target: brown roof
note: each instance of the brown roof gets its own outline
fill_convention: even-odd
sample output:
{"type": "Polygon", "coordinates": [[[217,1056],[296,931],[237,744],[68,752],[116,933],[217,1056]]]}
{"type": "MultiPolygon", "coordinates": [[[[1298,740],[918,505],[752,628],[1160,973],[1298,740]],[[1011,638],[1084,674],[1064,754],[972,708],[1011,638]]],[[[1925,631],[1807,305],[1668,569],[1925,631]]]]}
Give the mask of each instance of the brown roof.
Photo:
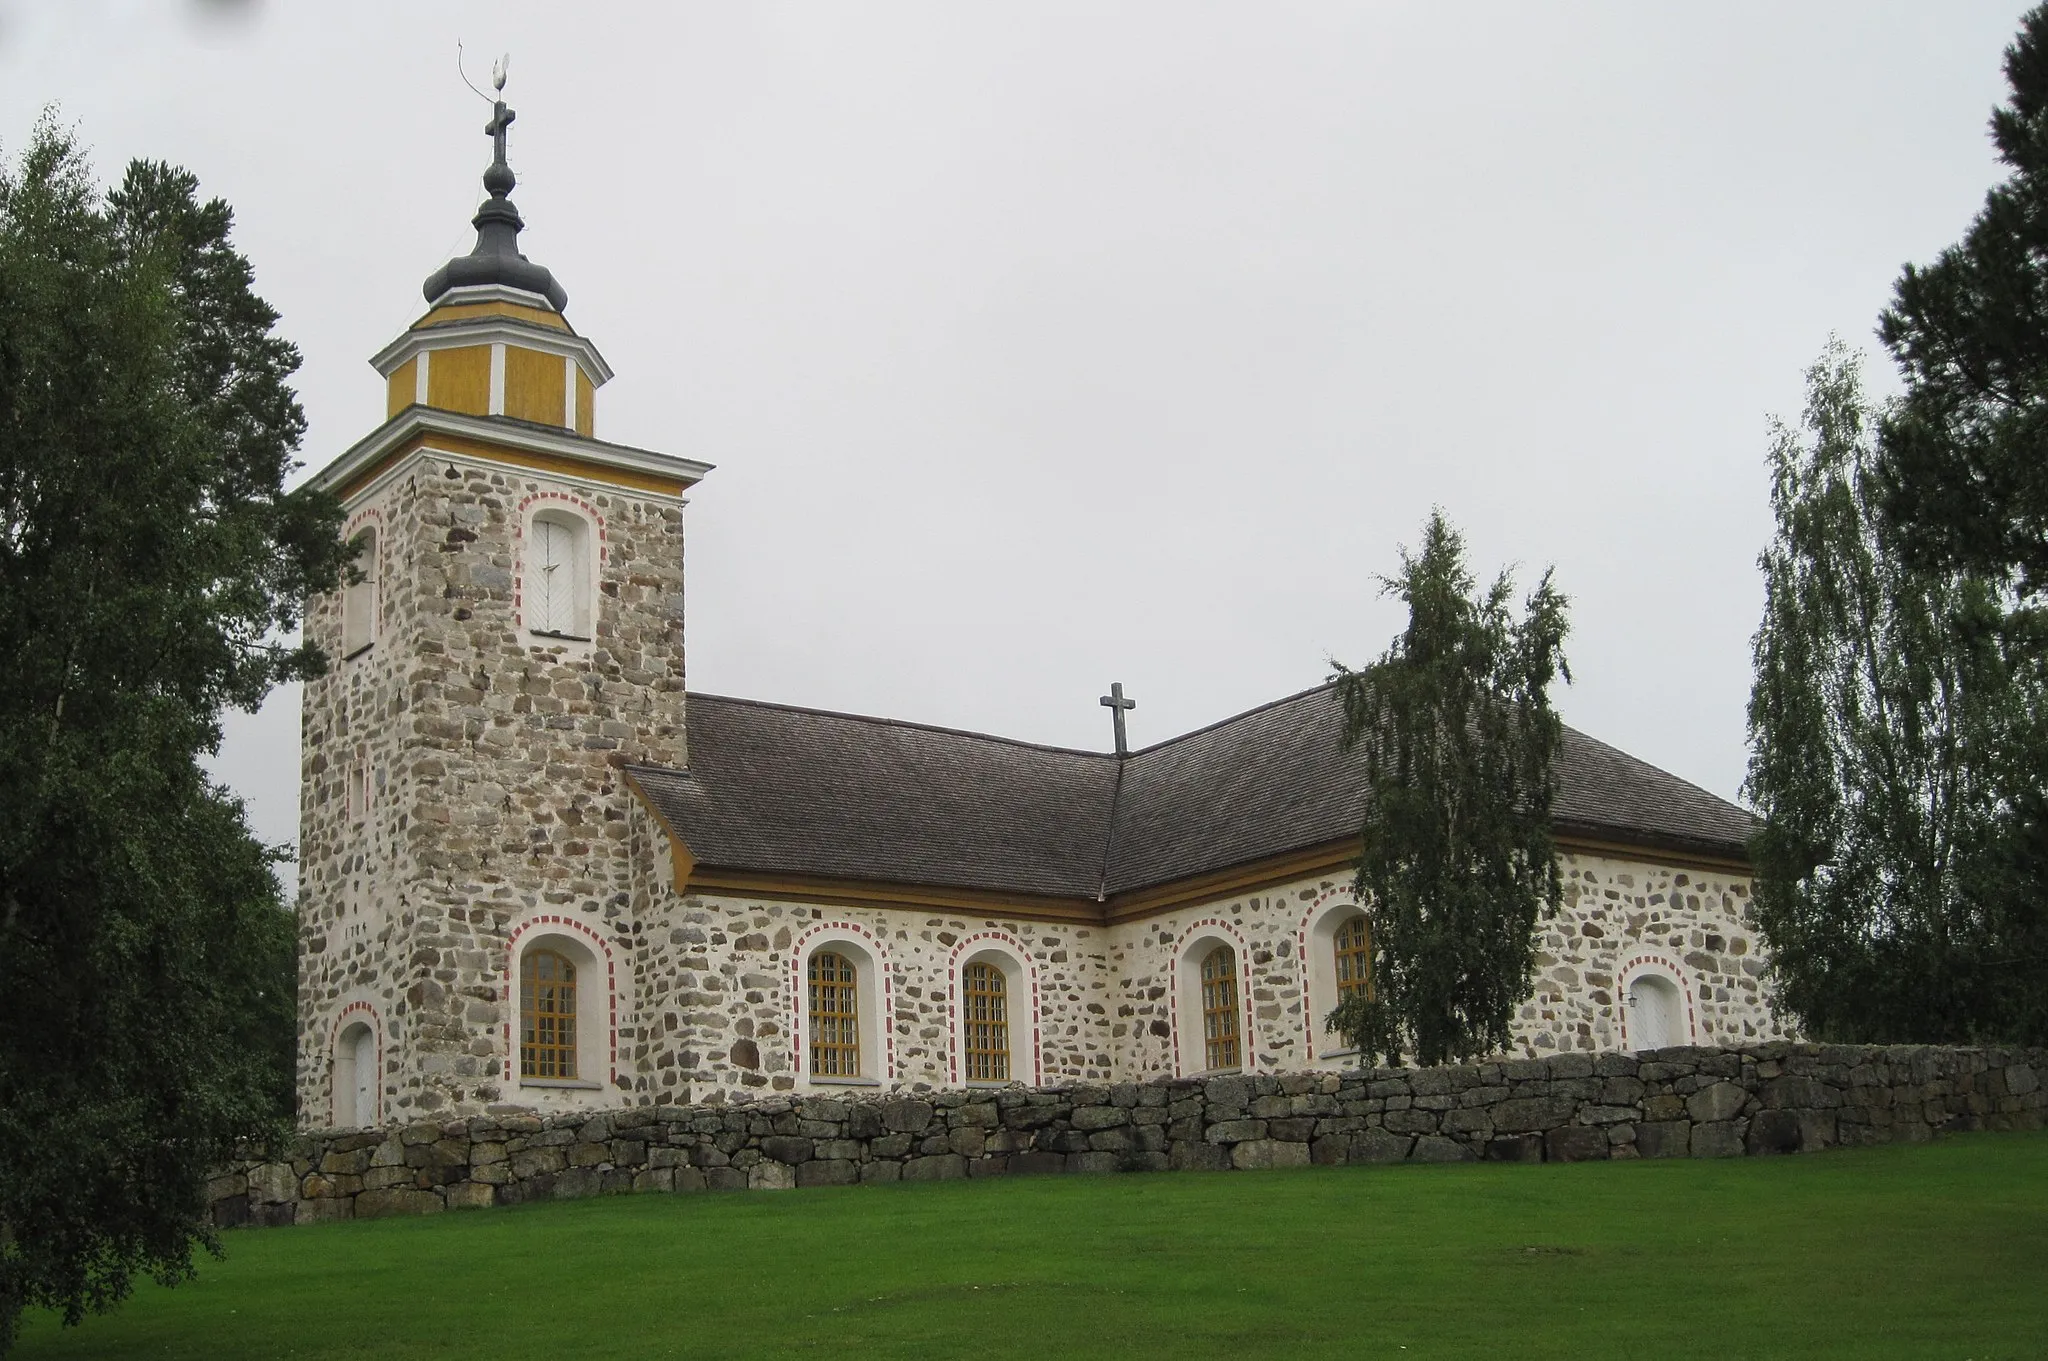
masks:
{"type": "MultiPolygon", "coordinates": [[[[632,774],[702,867],[1088,899],[1147,888],[1355,836],[1366,799],[1362,761],[1340,747],[1342,712],[1331,686],[1320,686],[1134,753],[1120,764],[1115,757],[909,723],[699,694],[688,697],[690,769],[636,767],[632,774]]],[[[1559,831],[1679,852],[1741,858],[1753,820],[1743,809],[1567,727],[1558,757],[1560,788],[1553,807],[1559,831]]]]}

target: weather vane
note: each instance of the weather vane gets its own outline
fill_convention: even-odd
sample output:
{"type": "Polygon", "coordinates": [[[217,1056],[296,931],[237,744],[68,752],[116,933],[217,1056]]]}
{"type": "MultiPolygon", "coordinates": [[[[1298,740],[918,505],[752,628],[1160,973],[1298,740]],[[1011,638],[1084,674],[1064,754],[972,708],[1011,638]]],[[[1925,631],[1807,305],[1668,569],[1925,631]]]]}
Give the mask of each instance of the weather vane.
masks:
{"type": "Polygon", "coordinates": [[[494,163],[486,177],[486,188],[499,197],[509,194],[514,185],[507,160],[506,147],[506,133],[517,114],[507,105],[502,96],[509,72],[509,53],[503,54],[493,63],[491,77],[496,97],[485,93],[469,80],[464,65],[462,44],[458,41],[458,73],[471,90],[493,106],[493,117],[484,130],[494,141],[494,163]]]}
{"type": "MultiPolygon", "coordinates": [[[[509,71],[509,52],[502,55],[492,64],[492,81],[494,89],[501,95],[506,83],[509,71]]],[[[475,85],[467,75],[464,60],[464,51],[462,43],[458,40],[458,75],[471,90],[488,103],[497,102],[492,95],[486,94],[475,85]]]]}

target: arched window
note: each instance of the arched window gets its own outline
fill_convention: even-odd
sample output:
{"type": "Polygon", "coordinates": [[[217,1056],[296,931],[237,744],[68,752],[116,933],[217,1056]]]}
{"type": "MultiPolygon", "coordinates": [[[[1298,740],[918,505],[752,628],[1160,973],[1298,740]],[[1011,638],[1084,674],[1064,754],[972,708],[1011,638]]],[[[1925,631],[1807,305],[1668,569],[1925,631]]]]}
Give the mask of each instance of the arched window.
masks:
{"type": "Polygon", "coordinates": [[[1238,991],[1234,953],[1228,946],[1218,945],[1203,958],[1200,973],[1205,1067],[1211,1071],[1241,1067],[1238,991]]]}
{"type": "Polygon", "coordinates": [[[1688,1029],[1684,1020],[1684,1002],[1675,983],[1659,974],[1643,973],[1629,983],[1626,998],[1632,1047],[1637,1050],[1661,1049],[1686,1043],[1688,1029]]]}
{"type": "Polygon", "coordinates": [[[607,946],[594,930],[556,918],[546,924],[531,921],[513,930],[508,972],[507,1071],[527,1093],[523,1099],[575,1105],[590,1098],[570,1096],[569,1090],[601,1091],[616,1074],[616,1035],[621,1011],[607,946]]]}
{"type": "Polygon", "coordinates": [[[345,1028],[337,1039],[333,1071],[333,1105],[335,1126],[341,1128],[359,1128],[377,1124],[375,1101],[378,1076],[375,1034],[367,1024],[357,1023],[345,1028]]]}
{"type": "Polygon", "coordinates": [[[1362,914],[1346,920],[1338,926],[1333,938],[1337,999],[1340,1004],[1355,996],[1370,998],[1372,994],[1371,962],[1372,948],[1369,922],[1362,914]]]}
{"type": "Polygon", "coordinates": [[[571,511],[549,508],[535,513],[528,542],[524,596],[525,624],[532,634],[583,641],[592,637],[590,606],[591,596],[588,522],[571,511]]]}
{"type": "Polygon", "coordinates": [[[561,1080],[577,1078],[577,969],[569,957],[545,948],[526,951],[522,961],[520,1072],[522,1077],[561,1080]]]}
{"type": "Polygon", "coordinates": [[[811,1075],[823,1077],[855,1077],[861,1074],[858,975],[852,960],[833,950],[819,950],[811,956],[808,967],[811,1075]]]}
{"type": "Polygon", "coordinates": [[[368,527],[356,537],[357,552],[353,567],[361,574],[361,580],[348,582],[343,586],[343,631],[342,656],[348,657],[364,651],[375,641],[377,625],[377,600],[380,576],[378,536],[375,527],[368,527]]]}
{"type": "Polygon", "coordinates": [[[1326,891],[1314,901],[1302,919],[1299,961],[1303,997],[1301,1038],[1303,1067],[1346,1066],[1357,1056],[1348,1035],[1329,1028],[1329,1018],[1346,1001],[1357,996],[1373,997],[1375,984],[1372,972],[1373,937],[1370,916],[1347,886],[1326,891]]]}
{"type": "Polygon", "coordinates": [[[964,1029],[963,1043],[966,1077],[968,1082],[1007,1082],[1011,1074],[1007,978],[1003,970],[993,963],[975,962],[966,966],[962,981],[964,1029]]]}

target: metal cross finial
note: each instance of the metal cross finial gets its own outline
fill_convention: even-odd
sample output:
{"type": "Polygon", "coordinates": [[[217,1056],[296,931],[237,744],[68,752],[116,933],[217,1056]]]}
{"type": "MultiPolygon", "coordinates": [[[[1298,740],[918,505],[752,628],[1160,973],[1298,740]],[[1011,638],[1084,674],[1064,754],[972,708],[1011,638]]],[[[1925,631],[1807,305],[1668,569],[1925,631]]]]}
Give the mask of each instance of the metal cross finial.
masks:
{"type": "MultiPolygon", "coordinates": [[[[493,63],[491,77],[495,97],[485,94],[470,81],[464,68],[462,43],[458,42],[458,74],[466,85],[481,98],[493,105],[493,118],[483,129],[494,141],[494,168],[503,167],[508,170],[506,150],[506,133],[516,116],[502,97],[509,73],[509,53],[504,54],[493,63]]],[[[500,188],[487,185],[495,195],[504,196],[514,185],[508,181],[500,188]]]]}
{"type": "Polygon", "coordinates": [[[495,164],[507,164],[506,137],[510,125],[516,117],[516,113],[500,98],[494,102],[494,117],[485,127],[485,132],[493,138],[495,164]]]}
{"type": "Polygon", "coordinates": [[[1124,697],[1120,681],[1112,684],[1110,694],[1100,698],[1099,703],[1111,709],[1113,716],[1115,754],[1120,758],[1128,755],[1124,713],[1136,707],[1136,701],[1124,697]]]}

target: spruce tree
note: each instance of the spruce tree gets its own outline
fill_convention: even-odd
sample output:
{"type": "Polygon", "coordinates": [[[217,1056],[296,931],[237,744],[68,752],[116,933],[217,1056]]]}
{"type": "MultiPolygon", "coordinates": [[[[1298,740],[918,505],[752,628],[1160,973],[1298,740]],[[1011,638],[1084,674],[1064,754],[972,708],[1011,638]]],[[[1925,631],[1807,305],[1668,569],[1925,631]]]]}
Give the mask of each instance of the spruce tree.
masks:
{"type": "Polygon", "coordinates": [[[192,175],[159,163],[135,162],[116,191],[102,195],[74,141],[46,116],[16,165],[0,168],[0,636],[0,785],[8,794],[0,829],[0,1351],[28,1307],[57,1307],[69,1322],[121,1299],[137,1272],[172,1281],[190,1273],[193,1245],[207,1242],[205,1180],[244,1140],[281,1134],[291,1118],[295,927],[272,870],[277,855],[250,836],[238,803],[202,773],[200,757],[218,747],[223,706],[255,707],[273,684],[318,670],[316,650],[275,645],[307,591],[334,586],[345,558],[332,499],[282,488],[305,423],[286,380],[299,363],[229,240],[229,207],[197,199],[192,175]]]}
{"type": "Polygon", "coordinates": [[[1370,785],[1355,886],[1371,922],[1371,988],[1331,1012],[1326,1024],[1358,1046],[1362,1061],[1398,1063],[1406,1050],[1428,1065],[1506,1050],[1518,1004],[1529,995],[1537,925],[1561,900],[1561,884],[1551,826],[1555,757],[1563,729],[1547,698],[1550,685],[1570,675],[1561,648],[1568,629],[1566,600],[1546,572],[1515,617],[1512,578],[1504,571],[1479,595],[1460,536],[1438,511],[1431,513],[1418,552],[1401,551],[1401,572],[1381,585],[1409,605],[1409,626],[1375,664],[1358,672],[1337,665],[1334,680],[1345,709],[1345,748],[1361,752],[1370,785]]]}

